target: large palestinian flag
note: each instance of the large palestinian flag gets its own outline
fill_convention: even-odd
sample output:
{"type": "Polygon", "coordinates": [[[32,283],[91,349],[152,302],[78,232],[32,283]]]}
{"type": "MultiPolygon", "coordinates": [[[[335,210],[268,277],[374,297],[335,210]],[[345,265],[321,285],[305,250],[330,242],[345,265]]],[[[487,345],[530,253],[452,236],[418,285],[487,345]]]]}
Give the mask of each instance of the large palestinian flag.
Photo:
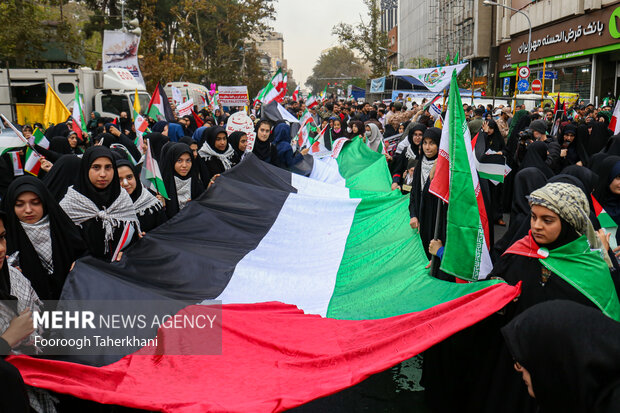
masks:
{"type": "MultiPolygon", "coordinates": [[[[427,261],[418,235],[409,227],[408,198],[390,190],[390,175],[383,156],[368,149],[360,139],[346,143],[336,159],[314,159],[310,178],[277,169],[248,154],[240,165],[224,173],[206,193],[191,202],[183,211],[127,249],[120,263],[108,263],[89,257],[79,260],[66,281],[62,299],[84,300],[132,298],[150,299],[172,298],[200,302],[205,299],[222,299],[222,355],[156,355],[156,349],[148,347],[102,367],[19,356],[7,359],[19,368],[27,384],[99,402],[167,412],[191,412],[214,411],[241,412],[282,411],[342,390],[419,353],[442,340],[501,309],[518,294],[518,288],[495,282],[456,284],[433,279],[425,268],[427,261]]],[[[183,311],[197,313],[209,306],[194,305],[183,311]]],[[[161,329],[159,342],[166,342],[166,331],[161,329]]],[[[97,365],[112,361],[99,359],[97,365]]]]}

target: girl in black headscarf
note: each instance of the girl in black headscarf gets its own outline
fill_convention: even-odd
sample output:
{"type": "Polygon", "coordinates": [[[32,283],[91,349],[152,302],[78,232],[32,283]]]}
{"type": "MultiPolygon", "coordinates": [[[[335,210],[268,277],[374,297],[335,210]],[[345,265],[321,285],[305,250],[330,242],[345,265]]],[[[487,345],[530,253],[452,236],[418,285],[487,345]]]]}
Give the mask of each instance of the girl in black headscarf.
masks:
{"type": "Polygon", "coordinates": [[[109,148],[102,146],[95,146],[88,149],[82,157],[77,184],[69,188],[60,205],[75,224],[81,228],[82,238],[91,254],[96,257],[109,260],[120,259],[120,252],[138,236],[140,230],[138,221],[131,198],[127,192],[121,188],[114,156],[109,148]]]}
{"type": "MultiPolygon", "coordinates": [[[[598,122],[594,120],[590,120],[584,125],[579,125],[577,132],[578,138],[582,141],[588,156],[590,156],[604,149],[606,146],[610,137],[612,136],[612,132],[606,127],[604,123],[598,122]]],[[[609,154],[620,155],[620,153],[611,153],[609,154]]]]}
{"type": "MultiPolygon", "coordinates": [[[[6,242],[7,236],[6,223],[7,219],[5,213],[0,210],[0,297],[2,309],[0,320],[0,356],[10,355],[13,349],[23,350],[22,346],[32,347],[36,333],[28,320],[32,315],[32,310],[38,310],[41,304],[37,295],[27,278],[18,270],[10,266],[6,258],[7,247],[6,242]]],[[[4,361],[4,357],[0,357],[0,383],[2,383],[2,394],[0,398],[0,411],[6,412],[27,413],[31,411],[26,387],[18,370],[11,364],[4,361]]]]}
{"type": "Polygon", "coordinates": [[[589,157],[581,140],[581,138],[577,133],[577,128],[571,124],[567,124],[564,128],[558,141],[561,147],[560,160],[560,165],[562,169],[568,166],[578,164],[582,166],[588,164],[589,157]]]}
{"type": "Polygon", "coordinates": [[[140,152],[134,143],[134,141],[122,133],[116,125],[109,123],[105,125],[105,133],[99,136],[105,137],[103,142],[103,146],[110,147],[111,144],[120,144],[124,146],[135,160],[138,160],[142,157],[140,152]]]}
{"type": "Polygon", "coordinates": [[[271,132],[271,123],[267,120],[260,120],[256,125],[256,137],[252,151],[260,160],[277,166],[277,150],[273,144],[273,135],[271,132]]]}
{"type": "Polygon", "coordinates": [[[43,183],[46,185],[56,202],[60,202],[65,195],[69,187],[77,184],[81,162],[80,158],[74,155],[63,155],[55,162],[50,170],[43,179],[43,183]]]}
{"type": "Polygon", "coordinates": [[[147,232],[155,228],[167,220],[167,217],[165,212],[163,203],[159,199],[143,186],[140,180],[140,171],[139,167],[133,165],[129,160],[122,159],[116,161],[121,186],[126,190],[132,199],[135,211],[140,223],[140,227],[142,231],[147,232]]]}
{"type": "Polygon", "coordinates": [[[19,250],[19,262],[23,273],[29,280],[40,298],[46,300],[58,300],[67,275],[74,261],[86,252],[78,229],[62,209],[41,181],[33,176],[22,176],[13,181],[8,190],[7,195],[3,200],[3,208],[7,214],[6,227],[8,232],[7,245],[9,255],[19,250]]]}
{"type": "Polygon", "coordinates": [[[188,136],[185,136],[179,140],[180,143],[184,143],[188,145],[192,151],[193,160],[197,160],[198,158],[198,147],[199,149],[198,143],[188,136]]]}
{"type": "Polygon", "coordinates": [[[326,132],[325,142],[325,146],[328,150],[332,149],[333,142],[342,137],[347,137],[346,129],[342,127],[342,122],[339,117],[335,117],[331,125],[326,132]]]}
{"type": "Polygon", "coordinates": [[[545,175],[547,179],[551,178],[554,174],[550,167],[546,164],[547,154],[547,144],[542,141],[536,141],[538,142],[533,142],[527,146],[527,150],[524,158],[520,165],[520,169],[531,167],[537,168],[545,175]]]}
{"type": "MultiPolygon", "coordinates": [[[[518,299],[505,308],[502,315],[494,317],[488,322],[492,329],[500,327],[522,312],[538,303],[555,299],[568,299],[595,308],[614,318],[620,317],[620,305],[609,270],[609,264],[602,258],[600,253],[590,248],[600,248],[600,242],[592,230],[588,217],[589,208],[586,197],[580,188],[564,183],[552,183],[531,193],[529,197],[532,212],[530,233],[509,248],[495,265],[489,277],[498,277],[513,285],[521,282],[521,293],[518,299]]],[[[484,395],[477,411],[496,412],[535,412],[536,407],[517,376],[512,374],[512,357],[494,331],[489,337],[484,338],[485,344],[494,351],[485,353],[478,372],[484,395]]]]}
{"type": "Polygon", "coordinates": [[[188,202],[199,197],[204,191],[204,187],[199,178],[197,162],[192,161],[192,152],[188,145],[181,143],[173,143],[163,154],[162,162],[160,167],[165,187],[169,198],[166,202],[166,213],[169,219],[175,215],[186,206],[188,202]]]}
{"type": "MultiPolygon", "coordinates": [[[[426,248],[432,239],[436,238],[435,233],[436,216],[439,199],[430,193],[429,189],[438,154],[441,136],[441,130],[435,127],[430,127],[424,132],[422,146],[422,153],[418,165],[415,169],[413,177],[409,208],[411,220],[411,226],[419,231],[422,243],[426,248]]],[[[446,240],[440,234],[439,239],[446,240]]],[[[428,251],[426,255],[430,258],[428,251]]]]}
{"type": "Polygon", "coordinates": [[[423,137],[423,135],[427,128],[426,126],[420,123],[416,123],[413,127],[409,128],[407,139],[408,144],[402,152],[396,156],[393,164],[392,189],[395,189],[402,186],[403,176],[411,162],[417,163],[421,155],[421,148],[423,137]]]}
{"type": "Polygon", "coordinates": [[[228,137],[228,141],[233,149],[234,153],[232,160],[233,165],[238,164],[242,159],[246,149],[247,145],[247,134],[244,132],[236,131],[231,133],[228,137]]]}
{"type": "MultiPolygon", "coordinates": [[[[599,179],[594,191],[593,196],[609,215],[613,219],[615,223],[620,225],[620,156],[608,156],[599,164],[593,166],[593,171],[598,175],[599,179]]],[[[616,233],[616,240],[620,243],[620,234],[616,233]]]]}
{"type": "Polygon", "coordinates": [[[594,309],[566,300],[555,300],[539,304],[527,310],[513,320],[501,330],[507,346],[514,361],[514,368],[523,375],[524,386],[535,400],[541,412],[576,413],[610,413],[620,411],[620,328],[620,324],[594,309]]]}
{"type": "Polygon", "coordinates": [[[205,132],[205,141],[198,153],[202,160],[201,169],[201,175],[203,180],[210,179],[215,175],[220,174],[235,165],[234,161],[235,151],[229,143],[226,131],[223,127],[208,128],[205,132]]]}
{"type": "Polygon", "coordinates": [[[497,152],[502,152],[502,155],[505,148],[505,142],[500,132],[496,122],[494,120],[490,120],[483,123],[483,128],[480,134],[479,139],[483,138],[485,143],[485,152],[491,150],[497,152]]]}

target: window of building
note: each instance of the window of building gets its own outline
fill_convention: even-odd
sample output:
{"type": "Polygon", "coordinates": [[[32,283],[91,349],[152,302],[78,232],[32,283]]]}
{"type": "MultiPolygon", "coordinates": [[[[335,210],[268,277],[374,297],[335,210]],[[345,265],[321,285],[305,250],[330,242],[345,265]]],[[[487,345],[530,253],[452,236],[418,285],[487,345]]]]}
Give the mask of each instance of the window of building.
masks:
{"type": "Polygon", "coordinates": [[[113,95],[104,95],[101,97],[102,107],[102,111],[112,113],[119,116],[121,111],[126,111],[130,114],[130,108],[127,96],[123,95],[113,95]]]}

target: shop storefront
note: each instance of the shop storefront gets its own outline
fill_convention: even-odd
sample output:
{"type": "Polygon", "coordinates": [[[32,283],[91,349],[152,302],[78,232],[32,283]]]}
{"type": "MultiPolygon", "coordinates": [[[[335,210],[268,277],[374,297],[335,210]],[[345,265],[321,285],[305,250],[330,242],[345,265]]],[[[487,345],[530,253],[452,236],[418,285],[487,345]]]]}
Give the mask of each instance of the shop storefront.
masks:
{"type": "MultiPolygon", "coordinates": [[[[620,1],[610,6],[574,18],[533,30],[530,54],[531,83],[535,79],[542,79],[542,72],[545,71],[545,93],[578,93],[581,100],[596,103],[609,95],[616,96],[620,95],[620,1]]],[[[526,64],[528,47],[528,32],[513,38],[499,47],[498,66],[503,91],[505,95],[513,94],[516,82],[516,68],[526,64]]]]}

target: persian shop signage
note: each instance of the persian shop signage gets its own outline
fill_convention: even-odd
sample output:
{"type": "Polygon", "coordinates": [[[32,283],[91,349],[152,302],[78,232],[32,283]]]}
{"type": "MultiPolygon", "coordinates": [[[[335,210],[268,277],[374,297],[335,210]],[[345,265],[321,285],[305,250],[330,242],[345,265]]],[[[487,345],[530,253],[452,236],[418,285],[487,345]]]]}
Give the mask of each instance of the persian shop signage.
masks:
{"type": "MultiPolygon", "coordinates": [[[[619,38],[614,38],[620,26],[620,4],[615,5],[560,23],[533,32],[530,47],[531,60],[552,56],[561,53],[569,53],[617,43],[619,38]]],[[[522,62],[527,59],[528,45],[528,33],[512,38],[511,44],[512,48],[511,59],[511,64],[522,62]]],[[[500,62],[505,59],[500,55],[500,62]]]]}

